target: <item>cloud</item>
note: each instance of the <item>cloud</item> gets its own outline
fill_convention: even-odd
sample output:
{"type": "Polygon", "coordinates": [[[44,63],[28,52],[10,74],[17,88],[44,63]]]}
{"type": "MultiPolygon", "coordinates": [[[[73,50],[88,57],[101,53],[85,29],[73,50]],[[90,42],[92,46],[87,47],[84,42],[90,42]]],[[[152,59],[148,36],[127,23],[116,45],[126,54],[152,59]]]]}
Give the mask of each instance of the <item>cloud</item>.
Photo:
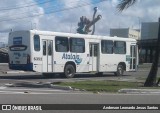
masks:
{"type": "MultiPolygon", "coordinates": [[[[79,21],[79,17],[83,16],[87,16],[90,19],[92,19],[93,11],[93,9],[96,5],[99,9],[97,13],[102,15],[102,19],[96,23],[96,30],[95,34],[104,35],[109,35],[109,32],[110,28],[135,28],[139,28],[139,24],[142,22],[151,21],[157,21],[160,13],[159,14],[160,9],[159,6],[160,2],[159,0],[155,0],[153,3],[151,0],[141,0],[137,2],[137,3],[121,13],[116,9],[116,5],[120,2],[117,0],[108,0],[110,1],[103,2],[101,3],[88,6],[86,6],[74,9],[65,11],[60,13],[60,16],[57,17],[57,14],[52,14],[53,19],[49,17],[51,16],[47,17],[51,19],[50,23],[56,23],[51,26],[51,27],[53,31],[74,32],[76,32],[77,24],[79,21]],[[59,25],[57,28],[57,24],[59,25]],[[55,28],[54,26],[55,24],[55,28]]],[[[68,3],[73,3],[69,6],[75,6],[81,3],[78,2],[80,1],[75,2],[75,0],[64,0],[60,2],[62,2],[64,3],[64,7],[66,7],[70,4],[68,3]]],[[[44,27],[42,24],[41,29],[44,29],[44,27]]],[[[88,1],[91,2],[91,1],[92,0],[88,1]]]]}
{"type": "Polygon", "coordinates": [[[43,8],[40,7],[35,5],[30,7],[25,7],[27,3],[28,4],[34,4],[36,3],[32,0],[23,1],[21,0],[9,1],[11,0],[5,0],[0,6],[4,6],[6,7],[1,7],[0,10],[1,11],[0,16],[0,23],[2,27],[1,26],[0,31],[9,31],[10,29],[17,30],[26,29],[30,29],[32,24],[30,23],[38,22],[40,18],[40,17],[29,18],[27,17],[31,17],[38,14],[43,14],[44,12],[43,8]],[[20,6],[25,6],[22,8],[17,8],[20,6]]]}
{"type": "Polygon", "coordinates": [[[66,32],[71,32],[76,33],[76,30],[78,26],[77,25],[79,21],[79,18],[82,16],[87,16],[88,18],[92,18],[93,8],[94,7],[88,6],[90,5],[86,6],[82,7],[82,6],[87,4],[91,4],[91,1],[81,0],[82,1],[74,0],[61,0],[62,3],[63,1],[63,8],[61,5],[61,7],[56,9],[56,11],[60,11],[64,9],[64,11],[50,14],[51,15],[46,15],[46,16],[44,15],[40,22],[41,23],[47,23],[44,25],[45,24],[41,24],[39,27],[39,29],[44,30],[44,29],[47,30],[55,31],[66,32]],[[46,27],[47,26],[49,27],[46,27]]]}
{"type": "Polygon", "coordinates": [[[8,33],[6,32],[10,32],[12,28],[13,31],[20,30],[31,29],[33,27],[34,23],[39,23],[41,16],[39,16],[32,18],[28,18],[26,17],[31,17],[37,14],[44,14],[44,10],[43,8],[36,5],[35,5],[31,7],[25,7],[27,3],[28,4],[35,4],[37,3],[33,0],[28,0],[24,1],[20,0],[6,0],[2,2],[1,1],[0,8],[0,31],[1,35],[0,40],[6,43],[7,43],[8,39],[8,33]],[[20,6],[25,6],[22,8],[17,8],[20,6]]]}
{"type": "Polygon", "coordinates": [[[151,22],[158,21],[158,19],[160,15],[160,6],[159,8],[160,1],[158,0],[138,0],[138,2],[134,5],[125,10],[121,13],[116,9],[116,6],[119,2],[119,0],[108,0],[104,2],[102,2],[98,4],[94,4],[97,0],[57,0],[54,2],[43,5],[35,5],[31,7],[28,7],[6,11],[1,11],[3,8],[24,5],[30,3],[37,3],[33,0],[11,0],[4,0],[0,5],[0,24],[1,26],[0,31],[9,31],[10,29],[17,30],[31,29],[34,28],[41,30],[53,31],[64,32],[71,32],[76,33],[77,25],[81,16],[85,16],[91,20],[92,20],[93,13],[93,9],[94,7],[98,7],[97,15],[100,14],[102,15],[102,19],[97,22],[96,25],[96,29],[95,34],[102,35],[109,35],[109,32],[110,28],[139,28],[139,23],[142,22],[151,22]],[[25,18],[26,17],[37,15],[38,14],[42,14],[39,16],[37,16],[33,18],[25,18]],[[14,20],[12,21],[3,21],[5,20],[14,20]],[[45,13],[51,13],[49,14],[42,15],[45,13]],[[91,4],[92,2],[93,4],[91,5],[85,5],[87,4],[91,4]],[[17,19],[19,18],[23,18],[25,19],[17,19]]]}

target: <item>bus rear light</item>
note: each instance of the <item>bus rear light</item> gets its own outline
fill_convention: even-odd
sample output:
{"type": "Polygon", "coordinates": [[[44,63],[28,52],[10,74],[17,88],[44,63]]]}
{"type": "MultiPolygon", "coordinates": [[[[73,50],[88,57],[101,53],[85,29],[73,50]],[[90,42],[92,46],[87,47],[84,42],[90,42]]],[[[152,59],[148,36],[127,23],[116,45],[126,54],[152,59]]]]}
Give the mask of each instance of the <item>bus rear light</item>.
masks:
{"type": "Polygon", "coordinates": [[[30,55],[27,55],[27,64],[31,63],[30,62],[30,55]]]}

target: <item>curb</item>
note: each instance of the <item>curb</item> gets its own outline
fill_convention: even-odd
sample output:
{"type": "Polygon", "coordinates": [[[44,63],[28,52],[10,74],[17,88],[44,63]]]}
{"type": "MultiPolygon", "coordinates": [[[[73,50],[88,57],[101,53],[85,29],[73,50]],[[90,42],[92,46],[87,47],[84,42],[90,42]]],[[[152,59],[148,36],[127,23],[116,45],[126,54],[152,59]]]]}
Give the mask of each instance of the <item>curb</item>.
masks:
{"type": "Polygon", "coordinates": [[[8,65],[8,63],[0,63],[0,67],[2,65],[8,65]]]}
{"type": "Polygon", "coordinates": [[[51,88],[64,90],[72,90],[74,89],[70,86],[62,86],[50,84],[51,88]]]}
{"type": "Polygon", "coordinates": [[[4,71],[1,73],[8,74],[12,74],[21,73],[25,73],[25,71],[4,71]]]}
{"type": "Polygon", "coordinates": [[[5,84],[5,87],[25,87],[38,88],[50,88],[54,89],[67,90],[74,90],[72,87],[68,86],[63,86],[55,85],[48,83],[20,83],[14,84],[9,83],[5,84]]]}
{"type": "Polygon", "coordinates": [[[136,93],[145,94],[160,94],[160,89],[121,89],[117,92],[122,93],[131,93],[134,94],[132,93],[138,94],[136,93]]]}

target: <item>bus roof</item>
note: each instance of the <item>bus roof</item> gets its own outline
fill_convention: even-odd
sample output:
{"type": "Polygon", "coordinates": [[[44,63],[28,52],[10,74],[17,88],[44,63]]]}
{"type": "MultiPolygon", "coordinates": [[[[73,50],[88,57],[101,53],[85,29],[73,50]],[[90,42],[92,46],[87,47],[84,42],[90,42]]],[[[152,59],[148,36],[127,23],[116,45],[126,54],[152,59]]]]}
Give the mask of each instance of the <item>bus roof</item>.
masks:
{"type": "MultiPolygon", "coordinates": [[[[80,38],[84,37],[82,38],[97,39],[105,39],[112,40],[127,41],[136,42],[136,40],[135,39],[120,37],[118,37],[114,36],[116,37],[107,36],[95,35],[81,34],[75,33],[71,33],[57,32],[47,31],[33,30],[26,30],[34,34],[45,35],[46,35],[50,36],[48,35],[52,36],[56,35],[57,36],[65,36],[63,37],[67,36],[68,37],[80,38]]],[[[14,31],[17,32],[23,32],[21,31],[14,31]]]]}

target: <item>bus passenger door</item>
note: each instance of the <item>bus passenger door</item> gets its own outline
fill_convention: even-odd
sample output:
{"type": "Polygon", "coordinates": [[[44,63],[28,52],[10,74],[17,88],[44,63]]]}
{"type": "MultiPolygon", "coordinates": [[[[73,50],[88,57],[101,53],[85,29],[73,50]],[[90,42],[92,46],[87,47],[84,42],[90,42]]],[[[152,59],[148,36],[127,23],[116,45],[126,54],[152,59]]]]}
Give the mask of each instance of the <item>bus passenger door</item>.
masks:
{"type": "Polygon", "coordinates": [[[137,57],[136,59],[137,53],[137,46],[135,45],[131,45],[130,48],[130,56],[131,54],[130,61],[130,70],[132,71],[136,71],[137,69],[137,57]]]}
{"type": "Polygon", "coordinates": [[[43,40],[43,65],[42,63],[43,67],[42,65],[43,71],[44,72],[53,72],[53,41],[51,40],[43,40]]]}
{"type": "Polygon", "coordinates": [[[98,64],[99,50],[99,45],[94,43],[90,43],[89,47],[90,53],[89,66],[89,71],[98,71],[98,64]]]}

